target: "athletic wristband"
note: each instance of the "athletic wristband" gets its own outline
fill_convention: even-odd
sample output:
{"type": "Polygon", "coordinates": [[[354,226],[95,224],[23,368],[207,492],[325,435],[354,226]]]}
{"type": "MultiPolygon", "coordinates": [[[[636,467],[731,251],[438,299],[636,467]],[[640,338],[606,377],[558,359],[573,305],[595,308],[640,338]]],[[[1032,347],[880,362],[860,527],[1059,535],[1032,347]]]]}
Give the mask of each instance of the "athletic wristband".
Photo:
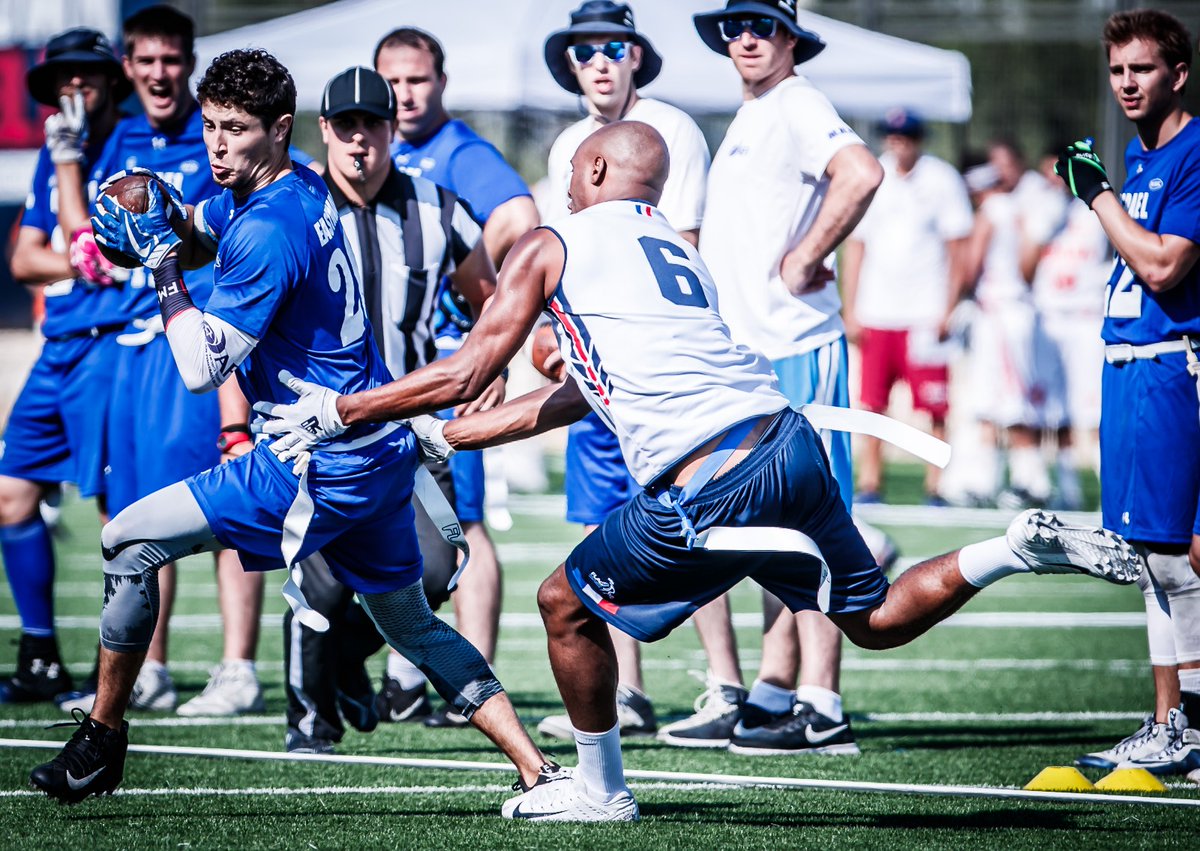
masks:
{"type": "Polygon", "coordinates": [[[242,443],[251,442],[252,439],[247,430],[239,431],[229,431],[223,430],[219,435],[216,445],[220,452],[224,453],[228,452],[231,448],[242,443]]]}
{"type": "Polygon", "coordinates": [[[157,267],[152,270],[161,313],[165,327],[169,325],[172,319],[180,313],[195,307],[183,280],[177,255],[173,253],[167,256],[157,267]]]}
{"type": "Polygon", "coordinates": [[[233,432],[238,432],[246,434],[251,434],[251,430],[247,424],[241,423],[234,423],[236,424],[224,425],[220,429],[220,433],[233,432]]]}

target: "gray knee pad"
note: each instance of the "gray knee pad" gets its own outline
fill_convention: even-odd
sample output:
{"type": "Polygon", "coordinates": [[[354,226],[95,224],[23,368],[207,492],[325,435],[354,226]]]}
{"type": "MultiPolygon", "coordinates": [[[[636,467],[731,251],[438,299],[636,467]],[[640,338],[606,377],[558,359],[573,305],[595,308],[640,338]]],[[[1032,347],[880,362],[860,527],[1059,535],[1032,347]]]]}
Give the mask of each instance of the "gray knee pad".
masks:
{"type": "Polygon", "coordinates": [[[152,566],[147,566],[145,562],[154,560],[154,544],[138,543],[121,551],[111,560],[106,559],[104,567],[104,594],[100,625],[100,641],[107,649],[118,652],[143,652],[149,647],[157,619],[159,600],[157,570],[170,559],[165,559],[152,566]]]}
{"type": "Polygon", "coordinates": [[[1154,553],[1139,547],[1147,566],[1138,583],[1146,599],[1151,662],[1156,665],[1167,666],[1200,660],[1200,580],[1192,570],[1186,554],[1168,554],[1154,553]]]}
{"type": "Polygon", "coordinates": [[[440,696],[468,719],[489,698],[501,692],[503,688],[482,656],[464,637],[434,615],[430,608],[420,584],[420,582],[390,593],[359,595],[364,607],[389,645],[408,659],[424,673],[440,696]]]}
{"type": "Polygon", "coordinates": [[[199,506],[186,484],[177,483],[154,493],[129,506],[103,528],[101,538],[104,561],[104,598],[100,626],[100,641],[107,649],[119,652],[140,652],[148,649],[157,618],[159,603],[157,571],[164,565],[185,556],[220,548],[199,506]]]}

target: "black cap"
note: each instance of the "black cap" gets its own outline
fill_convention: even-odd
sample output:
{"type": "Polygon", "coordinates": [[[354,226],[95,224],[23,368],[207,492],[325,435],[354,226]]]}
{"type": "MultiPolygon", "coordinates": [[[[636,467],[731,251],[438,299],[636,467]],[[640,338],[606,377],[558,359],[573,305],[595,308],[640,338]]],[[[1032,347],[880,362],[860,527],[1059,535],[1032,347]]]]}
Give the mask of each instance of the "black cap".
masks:
{"type": "Polygon", "coordinates": [[[632,10],[628,5],[615,3],[610,0],[588,0],[570,14],[570,27],[552,33],[544,42],[544,58],[552,76],[561,87],[574,94],[583,93],[566,55],[566,49],[576,36],[618,35],[639,45],[642,50],[641,64],[633,78],[634,89],[639,89],[653,81],[661,71],[662,59],[647,38],[636,31],[632,10]]]}
{"type": "Polygon", "coordinates": [[[797,40],[793,53],[794,63],[798,65],[818,55],[827,46],[817,34],[799,26],[797,19],[797,0],[728,0],[725,9],[693,15],[695,27],[705,45],[715,52],[728,57],[728,45],[721,37],[719,30],[719,21],[730,18],[768,17],[782,23],[797,40]]]}
{"type": "Polygon", "coordinates": [[[34,99],[46,105],[58,107],[57,78],[58,70],[70,66],[95,66],[94,70],[105,72],[118,82],[117,101],[122,100],[133,90],[107,37],[95,30],[81,27],[68,30],[51,38],[47,44],[43,61],[31,69],[26,76],[27,87],[34,99]]]}
{"type": "Polygon", "coordinates": [[[335,75],[326,85],[322,99],[320,115],[326,118],[353,111],[368,113],[390,121],[395,120],[397,111],[397,101],[393,88],[380,74],[366,67],[356,66],[335,75]]]}

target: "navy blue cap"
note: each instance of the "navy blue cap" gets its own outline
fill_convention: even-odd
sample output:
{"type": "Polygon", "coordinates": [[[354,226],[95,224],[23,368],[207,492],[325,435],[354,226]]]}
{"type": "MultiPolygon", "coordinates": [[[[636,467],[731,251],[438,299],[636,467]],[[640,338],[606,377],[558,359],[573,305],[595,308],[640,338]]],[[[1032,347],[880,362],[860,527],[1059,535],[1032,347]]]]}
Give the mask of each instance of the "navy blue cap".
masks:
{"type": "Polygon", "coordinates": [[[58,107],[57,76],[59,70],[68,67],[91,66],[110,75],[118,82],[117,101],[122,100],[133,90],[128,80],[108,38],[98,31],[88,28],[79,27],[65,31],[51,38],[47,44],[43,61],[31,69],[26,76],[27,87],[34,99],[48,106],[58,107]]]}
{"type": "Polygon", "coordinates": [[[925,125],[920,116],[909,110],[902,108],[893,108],[888,111],[877,126],[878,132],[885,135],[900,135],[916,139],[924,138],[925,132],[925,125]]]}

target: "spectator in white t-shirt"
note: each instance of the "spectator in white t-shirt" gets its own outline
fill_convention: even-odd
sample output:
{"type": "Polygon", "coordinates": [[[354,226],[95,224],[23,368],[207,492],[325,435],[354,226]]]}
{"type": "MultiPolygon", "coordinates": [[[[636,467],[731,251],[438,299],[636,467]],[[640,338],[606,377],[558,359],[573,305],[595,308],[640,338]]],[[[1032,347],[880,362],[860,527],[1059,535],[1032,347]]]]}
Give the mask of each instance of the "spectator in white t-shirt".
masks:
{"type": "MultiPolygon", "coordinates": [[[[771,360],[782,389],[795,407],[812,401],[849,406],[844,330],[832,254],[860,220],[883,176],[882,168],[861,139],[841,119],[826,97],[795,72],[795,66],[816,56],[825,46],[820,37],[798,25],[795,0],[729,0],[723,9],[694,16],[697,32],[708,48],[730,59],[741,78],[744,100],[711,164],[700,252],[717,285],[720,312],[735,341],[757,349],[771,360]]],[[[724,714],[726,726],[695,715],[688,729],[675,727],[673,743],[695,747],[728,742],[732,751],[745,754],[858,753],[839,695],[841,632],[819,612],[802,612],[793,617],[769,594],[765,599],[763,663],[740,712],[724,714]]],[[[834,475],[848,506],[853,492],[848,434],[821,433],[834,475]]],[[[724,709],[712,688],[708,708],[724,709]]]]}
{"type": "MultiPolygon", "coordinates": [[[[859,345],[861,360],[861,407],[881,414],[886,411],[891,390],[898,380],[907,383],[915,410],[929,414],[933,435],[945,439],[949,375],[946,339],[949,335],[950,315],[963,295],[962,253],[971,230],[973,216],[965,185],[955,167],[922,151],[925,125],[914,113],[897,108],[889,112],[880,126],[886,150],[880,158],[885,176],[867,213],[844,246],[841,271],[847,339],[859,345]]],[[[858,462],[858,503],[879,502],[882,482],[882,445],[878,439],[867,436],[858,462]]],[[[944,504],[938,493],[938,467],[929,465],[924,481],[929,504],[944,504]]]]}

